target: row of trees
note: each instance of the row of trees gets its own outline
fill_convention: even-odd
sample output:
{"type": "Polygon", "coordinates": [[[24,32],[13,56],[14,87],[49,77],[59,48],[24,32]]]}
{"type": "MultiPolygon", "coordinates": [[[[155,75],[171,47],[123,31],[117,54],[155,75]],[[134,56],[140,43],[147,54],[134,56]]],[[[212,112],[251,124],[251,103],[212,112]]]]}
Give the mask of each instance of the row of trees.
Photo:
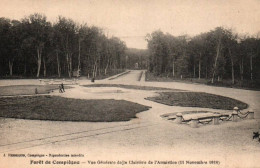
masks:
{"type": "Polygon", "coordinates": [[[34,76],[38,77],[43,76],[66,76],[70,77],[73,75],[73,71],[81,70],[81,74],[90,75],[94,77],[100,74],[106,75],[110,70],[125,68],[125,53],[126,45],[119,39],[115,37],[108,38],[99,27],[89,27],[85,24],[77,24],[72,20],[59,16],[57,23],[52,23],[47,20],[46,16],[36,13],[24,18],[19,21],[6,18],[0,18],[0,76],[8,75],[12,76],[13,75],[34,76]]]}
{"type": "Polygon", "coordinates": [[[177,77],[202,78],[211,78],[212,83],[217,79],[232,79],[232,83],[234,84],[236,78],[241,80],[248,79],[252,80],[256,79],[260,79],[260,67],[258,66],[260,62],[260,39],[258,38],[246,37],[242,38],[235,34],[231,30],[218,27],[213,30],[206,33],[203,33],[192,38],[185,36],[180,36],[176,37],[169,34],[165,34],[159,30],[147,35],[146,40],[148,41],[149,59],[149,70],[156,75],[160,75],[167,74],[167,76],[177,77]]]}
{"type": "Polygon", "coordinates": [[[128,48],[125,53],[126,53],[127,57],[126,61],[127,63],[127,68],[130,69],[147,69],[148,52],[146,49],[140,49],[132,48],[128,48]]]}

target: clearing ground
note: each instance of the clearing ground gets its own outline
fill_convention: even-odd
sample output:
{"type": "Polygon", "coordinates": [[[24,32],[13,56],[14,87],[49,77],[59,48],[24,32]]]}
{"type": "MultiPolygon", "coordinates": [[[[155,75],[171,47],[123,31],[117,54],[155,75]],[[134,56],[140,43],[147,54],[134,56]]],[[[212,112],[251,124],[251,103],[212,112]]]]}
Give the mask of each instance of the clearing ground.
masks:
{"type": "MultiPolygon", "coordinates": [[[[259,104],[260,96],[260,92],[228,88],[224,88],[195,84],[187,84],[176,82],[167,83],[161,82],[148,82],[138,81],[141,71],[131,71],[131,72],[113,80],[104,80],[94,82],[97,84],[109,84],[132,85],[143,87],[158,87],[172,89],[187,90],[193,92],[202,92],[229,97],[247,103],[254,111],[256,120],[245,120],[238,122],[225,122],[218,125],[207,125],[196,128],[192,128],[188,125],[184,124],[179,125],[161,118],[163,114],[193,111],[232,112],[231,110],[225,110],[194,107],[169,106],[144,99],[148,97],[158,96],[158,90],[147,90],[116,87],[84,87],[81,85],[90,85],[91,81],[85,80],[79,81],[80,86],[71,86],[72,88],[61,94],[55,91],[50,95],[78,99],[107,99],[124,100],[152,107],[153,108],[135,115],[138,117],[125,122],[76,122],[48,121],[13,119],[2,118],[0,122],[0,132],[1,136],[0,143],[0,153],[7,153],[42,153],[46,154],[51,153],[82,153],[86,157],[77,159],[87,162],[85,160],[114,160],[153,161],[157,160],[162,161],[208,161],[215,160],[220,162],[220,165],[184,165],[184,167],[252,167],[259,164],[258,159],[260,156],[260,143],[252,138],[252,133],[260,128],[258,124],[260,117],[259,104]]],[[[150,165],[150,167],[171,167],[174,165],[150,165]]],[[[16,168],[19,164],[19,158],[11,165],[16,168]]],[[[1,82],[0,85],[11,84],[9,80],[1,82]]],[[[95,165],[90,167],[106,167],[110,165],[95,165]]],[[[82,163],[81,167],[89,167],[88,163],[82,163]]],[[[145,167],[148,165],[134,165],[138,167],[145,167]]],[[[120,165],[113,165],[113,167],[123,167],[120,165]]],[[[132,167],[132,165],[124,165],[124,167],[132,167]]],[[[23,84],[30,83],[26,81],[22,81],[23,84]]],[[[36,84],[38,81],[30,81],[36,84]]]]}

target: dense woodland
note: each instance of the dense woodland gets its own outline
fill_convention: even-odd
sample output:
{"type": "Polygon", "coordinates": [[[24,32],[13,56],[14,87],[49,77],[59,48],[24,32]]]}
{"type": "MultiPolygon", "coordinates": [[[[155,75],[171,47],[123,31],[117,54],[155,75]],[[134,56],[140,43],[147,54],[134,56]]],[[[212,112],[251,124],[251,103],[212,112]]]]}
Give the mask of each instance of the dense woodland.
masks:
{"type": "Polygon", "coordinates": [[[127,63],[126,68],[131,69],[147,69],[148,57],[149,57],[148,52],[148,50],[144,49],[128,48],[127,50],[126,48],[125,54],[126,52],[126,56],[127,60],[126,58],[127,63]]]}
{"type": "Polygon", "coordinates": [[[126,66],[126,57],[125,53],[126,47],[125,43],[118,38],[114,37],[108,38],[100,28],[94,26],[90,27],[85,24],[78,24],[70,19],[59,16],[56,23],[48,22],[46,16],[39,14],[33,14],[20,20],[11,20],[7,18],[0,18],[0,76],[44,77],[72,77],[73,72],[80,70],[82,75],[86,76],[95,77],[99,75],[105,75],[113,70],[124,69],[126,66]]]}
{"type": "Polygon", "coordinates": [[[203,78],[210,79],[212,83],[227,79],[231,80],[233,85],[236,81],[250,80],[255,81],[260,79],[260,39],[246,36],[240,37],[229,29],[225,29],[221,27],[218,27],[213,30],[196,36],[191,38],[187,36],[180,36],[176,37],[169,34],[165,34],[159,30],[147,35],[146,40],[148,41],[149,61],[149,71],[158,76],[164,76],[176,78],[203,78]]]}
{"type": "Polygon", "coordinates": [[[129,68],[147,69],[156,76],[166,76],[170,78],[199,78],[210,79],[212,83],[226,79],[231,80],[233,84],[239,81],[249,80],[250,81],[259,81],[260,77],[260,39],[255,37],[243,36],[239,36],[228,29],[218,27],[211,31],[192,37],[186,36],[180,36],[176,37],[170,34],[166,34],[160,31],[155,31],[145,37],[148,43],[148,50],[132,49],[128,49],[123,41],[116,37],[107,37],[101,28],[93,26],[90,27],[85,24],[79,24],[70,19],[59,16],[56,22],[52,23],[47,20],[46,16],[37,13],[25,17],[20,20],[11,20],[7,18],[0,18],[0,76],[5,77],[12,77],[72,77],[74,71],[80,71],[82,76],[97,77],[95,76],[106,75],[114,71],[129,68]]]}

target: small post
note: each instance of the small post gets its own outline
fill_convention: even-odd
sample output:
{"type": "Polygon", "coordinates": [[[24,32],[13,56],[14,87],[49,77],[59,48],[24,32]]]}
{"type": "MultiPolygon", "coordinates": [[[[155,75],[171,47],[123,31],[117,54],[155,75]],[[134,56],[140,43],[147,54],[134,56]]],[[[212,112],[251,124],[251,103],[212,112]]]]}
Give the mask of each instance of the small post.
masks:
{"type": "Polygon", "coordinates": [[[234,111],[238,112],[239,110],[239,108],[238,107],[234,107],[233,110],[234,111]]]}
{"type": "Polygon", "coordinates": [[[35,90],[35,94],[38,94],[38,91],[36,87],[35,90]]]}
{"type": "Polygon", "coordinates": [[[181,113],[177,113],[176,116],[175,123],[180,124],[182,123],[182,119],[183,117],[181,113]]]}
{"type": "Polygon", "coordinates": [[[40,79],[39,78],[40,84],[42,84],[42,80],[40,79]]]}
{"type": "Polygon", "coordinates": [[[191,119],[191,127],[194,128],[198,128],[198,119],[199,118],[195,117],[191,119]]]}
{"type": "Polygon", "coordinates": [[[232,114],[232,120],[233,122],[237,122],[238,120],[238,111],[239,111],[238,107],[234,107],[232,114]]]}
{"type": "Polygon", "coordinates": [[[248,111],[247,119],[254,119],[254,113],[251,109],[250,111],[248,111]]]}
{"type": "Polygon", "coordinates": [[[218,125],[219,124],[220,114],[215,114],[217,115],[213,116],[213,123],[212,121],[213,125],[218,125]]]}

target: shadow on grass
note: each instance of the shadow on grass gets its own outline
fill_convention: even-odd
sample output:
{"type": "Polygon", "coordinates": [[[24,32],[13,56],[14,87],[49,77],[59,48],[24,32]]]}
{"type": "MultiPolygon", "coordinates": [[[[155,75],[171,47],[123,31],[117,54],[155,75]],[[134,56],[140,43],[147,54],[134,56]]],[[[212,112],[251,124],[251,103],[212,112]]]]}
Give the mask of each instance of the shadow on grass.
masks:
{"type": "Polygon", "coordinates": [[[41,120],[66,121],[82,121],[101,122],[124,121],[128,121],[132,118],[136,118],[136,113],[148,110],[150,107],[122,100],[114,100],[110,99],[104,100],[88,100],[72,99],[55,96],[27,96],[23,97],[16,97],[0,98],[0,117],[24,119],[41,120]]]}
{"type": "Polygon", "coordinates": [[[154,97],[149,97],[145,99],[149,100],[163,104],[173,106],[194,107],[209,108],[216,109],[231,110],[235,107],[237,107],[240,109],[245,109],[249,106],[246,103],[230,98],[222,96],[200,92],[163,92],[158,94],[160,94],[161,95],[154,97]]]}

